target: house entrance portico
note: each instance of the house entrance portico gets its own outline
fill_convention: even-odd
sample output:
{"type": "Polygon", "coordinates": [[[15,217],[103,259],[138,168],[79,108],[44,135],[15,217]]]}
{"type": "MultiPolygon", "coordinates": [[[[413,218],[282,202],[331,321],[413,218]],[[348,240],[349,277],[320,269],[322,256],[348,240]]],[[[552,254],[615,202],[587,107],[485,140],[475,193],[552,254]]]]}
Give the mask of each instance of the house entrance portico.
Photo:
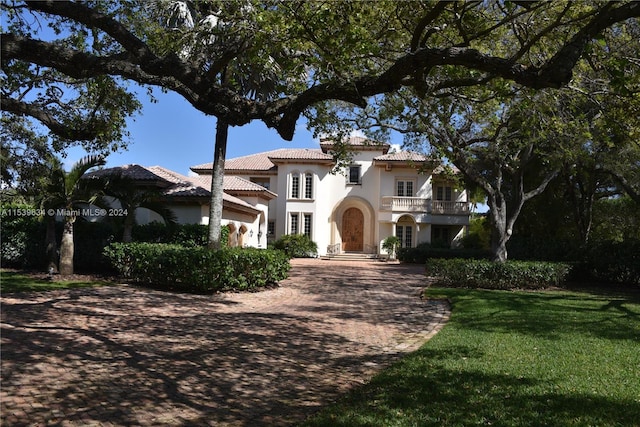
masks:
{"type": "Polygon", "coordinates": [[[375,228],[374,223],[375,219],[374,210],[367,200],[357,197],[348,197],[339,202],[334,209],[331,216],[331,242],[328,252],[336,254],[345,252],[368,253],[376,253],[375,237],[374,232],[375,228]]]}

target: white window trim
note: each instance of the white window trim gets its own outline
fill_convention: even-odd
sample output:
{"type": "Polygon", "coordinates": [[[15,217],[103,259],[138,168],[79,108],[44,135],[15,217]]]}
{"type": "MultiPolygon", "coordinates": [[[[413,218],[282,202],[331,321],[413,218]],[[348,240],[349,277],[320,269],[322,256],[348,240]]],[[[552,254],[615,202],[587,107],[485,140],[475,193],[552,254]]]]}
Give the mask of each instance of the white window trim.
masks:
{"type": "Polygon", "coordinates": [[[296,170],[291,172],[288,176],[288,180],[287,199],[294,201],[314,201],[316,193],[316,175],[314,172],[310,171],[301,172],[296,170]],[[294,197],[293,190],[293,181],[295,176],[299,177],[298,178],[298,193],[297,197],[294,197]],[[307,179],[306,179],[309,174],[311,177],[311,197],[309,198],[306,197],[307,189],[307,179]]]}
{"type": "Polygon", "coordinates": [[[395,182],[395,188],[394,190],[396,194],[395,195],[399,197],[416,197],[417,191],[417,180],[418,179],[414,178],[396,177],[395,182]],[[410,181],[413,185],[412,186],[412,196],[400,196],[396,193],[398,193],[398,183],[400,182],[404,182],[404,190],[406,190],[406,183],[410,181]]]}
{"type": "Polygon", "coordinates": [[[315,229],[314,224],[314,213],[312,212],[300,211],[302,212],[288,211],[287,214],[287,234],[303,234],[304,236],[305,217],[307,214],[310,218],[310,235],[309,237],[313,240],[314,233],[315,229]],[[292,233],[292,225],[293,221],[292,219],[294,216],[297,217],[297,227],[298,229],[296,233],[292,233]]]}
{"type": "Polygon", "coordinates": [[[348,166],[348,167],[346,179],[346,184],[349,185],[362,185],[362,165],[358,164],[352,164],[348,166]],[[358,181],[356,182],[351,181],[351,169],[353,168],[358,168],[359,171],[358,176],[358,181]]]}

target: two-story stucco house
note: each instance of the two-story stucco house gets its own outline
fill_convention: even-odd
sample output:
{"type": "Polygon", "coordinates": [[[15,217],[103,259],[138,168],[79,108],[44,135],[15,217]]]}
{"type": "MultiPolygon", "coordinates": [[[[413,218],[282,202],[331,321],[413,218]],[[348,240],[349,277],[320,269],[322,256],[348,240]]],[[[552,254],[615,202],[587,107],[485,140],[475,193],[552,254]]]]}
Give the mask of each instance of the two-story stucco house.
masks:
{"type": "MultiPolygon", "coordinates": [[[[285,234],[304,233],[317,243],[320,255],[349,252],[369,254],[384,253],[380,246],[386,237],[393,235],[399,236],[403,247],[413,247],[419,243],[441,241],[455,245],[469,223],[470,210],[466,192],[456,187],[444,172],[442,165],[433,159],[418,153],[404,152],[389,153],[389,144],[371,142],[361,137],[353,137],[348,141],[353,154],[351,165],[336,173],[331,140],[320,140],[320,149],[281,149],[225,160],[225,178],[235,177],[261,186],[278,196],[268,201],[268,215],[256,224],[258,236],[266,235],[269,242],[285,234]]],[[[211,163],[191,167],[192,171],[200,175],[199,180],[205,180],[211,173],[211,163]]]]}

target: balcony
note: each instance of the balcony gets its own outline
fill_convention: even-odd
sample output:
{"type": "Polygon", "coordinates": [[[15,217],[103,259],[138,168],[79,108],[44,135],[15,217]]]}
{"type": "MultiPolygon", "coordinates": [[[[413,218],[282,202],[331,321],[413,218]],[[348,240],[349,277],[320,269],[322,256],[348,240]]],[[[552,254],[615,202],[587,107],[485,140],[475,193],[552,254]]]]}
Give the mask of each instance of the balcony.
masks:
{"type": "Polygon", "coordinates": [[[470,211],[468,202],[440,201],[435,201],[430,199],[415,197],[383,196],[381,200],[381,210],[396,212],[416,212],[429,213],[435,215],[468,215],[470,211]]]}

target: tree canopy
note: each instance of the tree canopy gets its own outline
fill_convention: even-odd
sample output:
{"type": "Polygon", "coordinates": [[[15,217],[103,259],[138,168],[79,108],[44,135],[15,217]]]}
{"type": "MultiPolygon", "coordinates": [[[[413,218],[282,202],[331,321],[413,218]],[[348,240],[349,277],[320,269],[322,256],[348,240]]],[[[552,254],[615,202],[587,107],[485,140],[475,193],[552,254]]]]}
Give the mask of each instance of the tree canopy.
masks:
{"type": "MultiPolygon", "coordinates": [[[[432,135],[431,143],[458,163],[493,199],[503,244],[524,201],[542,191],[558,169],[558,163],[542,153],[553,148],[551,126],[540,127],[534,122],[560,117],[541,108],[529,116],[530,107],[547,102],[556,106],[560,98],[543,89],[560,89],[572,83],[577,68],[588,64],[595,73],[608,73],[606,82],[618,92],[637,97],[627,83],[638,65],[637,51],[628,50],[629,41],[638,36],[639,2],[411,1],[229,1],[88,2],[2,0],[2,9],[7,18],[1,41],[3,84],[2,111],[38,119],[54,134],[68,139],[114,138],[123,118],[137,107],[122,81],[126,80],[179,93],[199,111],[217,117],[221,131],[216,140],[216,159],[224,159],[227,125],[240,126],[259,119],[289,141],[302,114],[318,132],[334,133],[349,123],[349,107],[358,107],[357,122],[373,126],[390,117],[407,135],[432,135]],[[253,83],[266,73],[274,77],[266,91],[253,90],[253,83]],[[540,180],[527,190],[524,178],[534,164],[540,180]],[[506,193],[519,194],[510,215],[502,201],[506,193]],[[471,165],[495,166],[491,178],[481,168],[472,173],[471,165]],[[69,91],[59,91],[60,81],[69,91]],[[505,172],[513,178],[503,183],[505,172]],[[481,152],[477,147],[493,147],[481,152]],[[90,136],[81,132],[91,128],[90,136]]],[[[223,163],[215,162],[213,183],[222,181],[223,163]]],[[[627,183],[632,174],[617,174],[618,181],[627,183]]]]}
{"type": "MultiPolygon", "coordinates": [[[[233,126],[260,119],[286,139],[292,139],[298,117],[319,101],[338,100],[365,107],[368,97],[413,86],[424,96],[432,96],[447,88],[480,85],[498,77],[534,89],[565,86],[571,79],[574,67],[587,48],[605,29],[640,14],[638,2],[437,2],[423,1],[335,2],[307,1],[171,2],[167,8],[151,2],[52,2],[3,0],[3,11],[8,19],[2,35],[2,68],[5,80],[11,78],[17,88],[30,83],[37,71],[59,74],[79,81],[100,79],[108,75],[178,92],[201,112],[218,117],[233,126]],[[265,100],[239,90],[242,78],[231,85],[221,82],[225,69],[241,56],[246,75],[262,71],[267,57],[277,58],[282,71],[274,93],[265,100]],[[171,28],[171,12],[178,13],[181,7],[198,8],[207,19],[186,28],[171,28]],[[30,76],[24,81],[18,78],[20,68],[30,76]],[[226,26],[210,25],[214,19],[222,19],[226,26]],[[197,43],[216,36],[216,43],[197,43]],[[37,28],[49,27],[46,37],[37,28]]],[[[20,107],[17,89],[3,95],[2,110],[37,117],[44,109],[20,107]]]]}

